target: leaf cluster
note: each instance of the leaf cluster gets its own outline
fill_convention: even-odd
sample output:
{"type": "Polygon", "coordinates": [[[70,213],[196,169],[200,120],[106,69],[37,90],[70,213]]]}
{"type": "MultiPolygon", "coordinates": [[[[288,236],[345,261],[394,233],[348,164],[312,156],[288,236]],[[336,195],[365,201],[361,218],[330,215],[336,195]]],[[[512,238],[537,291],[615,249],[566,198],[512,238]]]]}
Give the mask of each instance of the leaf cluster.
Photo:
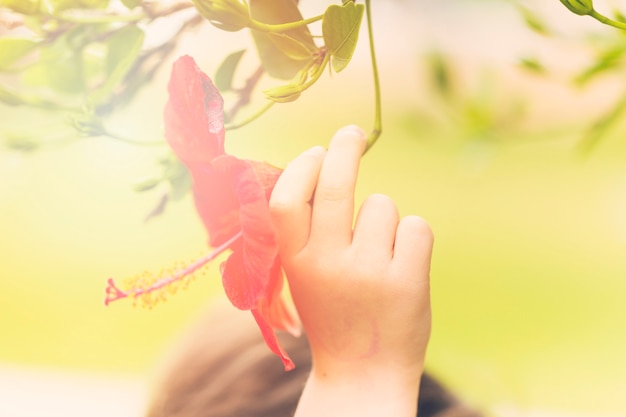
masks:
{"type": "Polygon", "coordinates": [[[191,8],[190,4],[182,2],[165,7],[139,0],[125,0],[121,4],[107,0],[0,0],[0,26],[10,27],[8,33],[0,37],[0,103],[10,106],[25,106],[32,110],[39,109],[61,114],[79,136],[117,136],[106,130],[104,118],[128,104],[140,89],[149,83],[163,63],[163,59],[173,51],[180,33],[202,20],[196,17],[182,24],[179,34],[157,46],[145,47],[145,32],[156,19],[174,15],[182,10],[191,8]]]}
{"type": "MultiPolygon", "coordinates": [[[[574,14],[581,16],[589,16],[601,23],[617,30],[596,33],[591,36],[584,34],[578,45],[591,47],[593,51],[593,57],[588,63],[578,70],[572,80],[572,84],[578,88],[585,88],[600,78],[613,76],[622,77],[626,67],[626,19],[623,12],[617,8],[613,10],[610,17],[596,10],[592,0],[560,0],[563,5],[574,14]]],[[[622,92],[608,109],[595,120],[592,120],[590,125],[584,134],[579,144],[579,150],[587,156],[620,121],[626,113],[626,85],[622,92]]],[[[547,36],[557,36],[556,32],[550,28],[548,23],[537,14],[526,8],[520,8],[528,27],[539,34],[547,36]]],[[[520,63],[524,68],[539,74],[548,74],[549,68],[537,59],[527,57],[522,59],[520,63]]]]}

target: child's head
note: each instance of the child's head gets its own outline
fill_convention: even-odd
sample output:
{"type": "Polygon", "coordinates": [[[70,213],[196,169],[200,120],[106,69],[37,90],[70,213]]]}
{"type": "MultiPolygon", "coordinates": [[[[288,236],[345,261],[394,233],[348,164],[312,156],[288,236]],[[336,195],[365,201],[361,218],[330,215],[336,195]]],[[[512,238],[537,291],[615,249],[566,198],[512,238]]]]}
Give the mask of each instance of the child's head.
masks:
{"type": "MultiPolygon", "coordinates": [[[[311,358],[306,338],[281,337],[282,344],[296,364],[296,370],[285,372],[279,360],[267,348],[248,312],[239,312],[229,306],[217,308],[206,314],[187,332],[170,355],[169,361],[165,362],[146,417],[292,417],[311,366],[311,358]]],[[[479,414],[467,408],[430,376],[426,375],[422,379],[418,413],[420,417],[478,417],[479,414]]]]}

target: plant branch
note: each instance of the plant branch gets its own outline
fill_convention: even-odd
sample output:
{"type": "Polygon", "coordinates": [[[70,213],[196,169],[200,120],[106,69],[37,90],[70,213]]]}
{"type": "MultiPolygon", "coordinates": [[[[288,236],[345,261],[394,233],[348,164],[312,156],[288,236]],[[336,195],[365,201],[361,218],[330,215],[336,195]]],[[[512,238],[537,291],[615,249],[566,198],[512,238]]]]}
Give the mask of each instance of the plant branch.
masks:
{"type": "Polygon", "coordinates": [[[374,45],[374,40],[371,16],[371,9],[370,0],[365,0],[366,13],[370,52],[374,82],[375,106],[375,116],[373,129],[367,139],[367,144],[365,152],[373,146],[379,138],[382,131],[382,118],[380,84],[377,63],[374,45]]]}
{"type": "Polygon", "coordinates": [[[261,116],[275,104],[275,102],[270,100],[269,102],[265,104],[262,108],[249,117],[237,123],[230,124],[224,126],[225,130],[234,130],[244,126],[252,122],[261,116]]]}
{"type": "Polygon", "coordinates": [[[251,20],[250,29],[258,30],[259,31],[269,33],[279,33],[294,29],[322,20],[324,15],[323,14],[311,18],[305,19],[298,21],[280,24],[268,24],[260,22],[255,20],[251,20]]]}
{"type": "Polygon", "coordinates": [[[590,14],[588,15],[592,17],[600,22],[619,29],[626,30],[626,23],[617,21],[609,18],[599,13],[595,10],[591,10],[590,14]]]}
{"type": "Polygon", "coordinates": [[[239,94],[238,98],[226,116],[227,123],[233,120],[241,109],[250,103],[252,93],[254,89],[260,80],[265,71],[263,67],[259,66],[255,71],[245,82],[244,86],[236,92],[240,93],[239,94]]]}

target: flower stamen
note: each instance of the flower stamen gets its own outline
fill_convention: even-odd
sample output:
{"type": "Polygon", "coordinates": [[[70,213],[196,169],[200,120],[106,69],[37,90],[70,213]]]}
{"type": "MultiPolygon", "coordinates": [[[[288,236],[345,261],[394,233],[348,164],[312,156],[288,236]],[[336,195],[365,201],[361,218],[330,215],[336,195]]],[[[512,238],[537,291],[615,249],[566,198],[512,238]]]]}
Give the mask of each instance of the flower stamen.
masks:
{"type": "Polygon", "coordinates": [[[159,274],[155,275],[147,271],[133,277],[124,280],[121,288],[117,286],[113,278],[109,278],[107,282],[106,294],[104,302],[107,307],[111,302],[126,298],[132,297],[135,303],[139,300],[144,307],[151,308],[159,302],[165,300],[168,293],[171,294],[175,293],[181,285],[186,289],[190,281],[194,279],[197,272],[201,271],[207,264],[231,246],[242,236],[242,232],[240,231],[210,253],[186,266],[182,265],[176,265],[171,269],[161,270],[159,274]]]}

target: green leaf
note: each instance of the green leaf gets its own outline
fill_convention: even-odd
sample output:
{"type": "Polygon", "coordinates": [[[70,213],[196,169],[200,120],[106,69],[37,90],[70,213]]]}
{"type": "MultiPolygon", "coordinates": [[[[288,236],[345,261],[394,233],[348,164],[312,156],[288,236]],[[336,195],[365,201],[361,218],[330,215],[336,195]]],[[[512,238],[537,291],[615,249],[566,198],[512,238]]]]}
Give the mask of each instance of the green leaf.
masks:
{"type": "Polygon", "coordinates": [[[215,75],[214,80],[216,86],[221,93],[231,91],[232,89],[234,74],[241,59],[246,51],[244,50],[240,50],[227,56],[218,68],[215,75]]]}
{"type": "Polygon", "coordinates": [[[341,6],[337,5],[332,5],[328,7],[324,15],[322,26],[323,37],[327,48],[332,57],[331,64],[335,72],[339,72],[347,66],[351,59],[358,41],[359,31],[364,11],[364,5],[348,2],[341,6]]]}
{"type": "Polygon", "coordinates": [[[521,13],[526,25],[532,30],[537,33],[543,35],[548,35],[550,31],[548,30],[547,26],[542,18],[537,15],[536,13],[525,7],[519,5],[518,9],[520,13],[521,13]]]}
{"type": "Polygon", "coordinates": [[[301,62],[310,60],[314,51],[310,49],[303,43],[287,35],[280,33],[268,33],[267,36],[272,43],[287,57],[295,61],[299,61],[301,66],[301,62]]]}
{"type": "MultiPolygon", "coordinates": [[[[290,79],[300,70],[304,67],[318,49],[307,26],[300,27],[286,31],[281,34],[270,34],[253,30],[252,34],[262,64],[266,72],[272,77],[282,79],[290,79]]],[[[250,14],[252,18],[260,22],[270,24],[280,24],[304,20],[294,0],[250,0],[250,14]]]]}
{"type": "Polygon", "coordinates": [[[108,49],[106,61],[106,69],[110,76],[112,76],[121,71],[125,73],[134,62],[142,47],[145,35],[143,30],[136,26],[132,25],[123,28],[116,32],[109,38],[107,43],[108,49]]]}
{"type": "Polygon", "coordinates": [[[538,74],[544,74],[547,72],[545,67],[540,61],[535,58],[531,57],[525,57],[520,59],[519,63],[521,67],[531,72],[538,74]]]}
{"type": "Polygon", "coordinates": [[[54,45],[50,48],[44,49],[41,55],[41,63],[46,75],[46,80],[49,86],[56,91],[62,93],[78,93],[83,91],[84,87],[83,64],[81,51],[76,51],[69,49],[63,41],[61,45],[54,45]]]}
{"type": "Polygon", "coordinates": [[[4,135],[4,145],[9,149],[16,151],[27,152],[31,152],[37,150],[41,146],[41,142],[35,134],[31,135],[8,133],[4,135]]]}
{"type": "Polygon", "coordinates": [[[432,51],[427,57],[426,62],[428,71],[429,81],[435,88],[437,93],[449,100],[453,98],[456,92],[455,89],[454,71],[447,57],[439,51],[432,51]]]}
{"type": "Polygon", "coordinates": [[[109,26],[98,24],[81,24],[73,27],[57,37],[54,43],[41,48],[40,58],[37,63],[29,68],[29,76],[31,80],[39,78],[44,75],[43,79],[46,85],[59,93],[81,93],[94,86],[87,81],[90,77],[86,76],[85,59],[85,49],[103,34],[109,26]]]}
{"type": "Polygon", "coordinates": [[[598,76],[618,66],[622,61],[626,53],[626,45],[621,43],[604,51],[593,63],[593,64],[576,76],[575,83],[582,86],[598,76]]]}
{"type": "Polygon", "coordinates": [[[44,3],[50,7],[52,13],[70,9],[86,8],[91,9],[102,9],[108,7],[109,0],[46,0],[44,3]]]}
{"type": "Polygon", "coordinates": [[[89,97],[91,105],[96,105],[100,104],[107,99],[110,94],[121,84],[128,73],[132,68],[142,48],[145,35],[141,29],[133,25],[122,28],[107,39],[107,53],[105,65],[106,77],[104,83],[92,92],[89,97]]]}
{"type": "Polygon", "coordinates": [[[8,69],[38,46],[38,42],[31,39],[13,38],[0,38],[0,71],[4,71],[8,69]]]}
{"type": "Polygon", "coordinates": [[[160,183],[162,179],[159,177],[150,177],[138,181],[134,183],[132,187],[134,191],[138,192],[142,192],[150,190],[156,187],[160,183]]]}
{"type": "Polygon", "coordinates": [[[623,116],[626,111],[626,92],[625,92],[609,111],[593,124],[587,132],[579,144],[579,150],[585,155],[589,155],[602,139],[606,137],[611,129],[616,126],[619,121],[623,120],[623,116]]]}
{"type": "Polygon", "coordinates": [[[122,2],[128,9],[132,9],[136,7],[140,6],[143,0],[122,0],[122,2]]]}
{"type": "Polygon", "coordinates": [[[5,7],[14,11],[20,13],[27,15],[31,15],[38,14],[40,10],[40,0],[0,0],[0,7],[5,7]]]}
{"type": "Polygon", "coordinates": [[[185,197],[190,191],[192,187],[192,180],[188,170],[183,164],[177,161],[171,166],[167,178],[170,188],[169,198],[173,201],[178,201],[185,197]]]}

